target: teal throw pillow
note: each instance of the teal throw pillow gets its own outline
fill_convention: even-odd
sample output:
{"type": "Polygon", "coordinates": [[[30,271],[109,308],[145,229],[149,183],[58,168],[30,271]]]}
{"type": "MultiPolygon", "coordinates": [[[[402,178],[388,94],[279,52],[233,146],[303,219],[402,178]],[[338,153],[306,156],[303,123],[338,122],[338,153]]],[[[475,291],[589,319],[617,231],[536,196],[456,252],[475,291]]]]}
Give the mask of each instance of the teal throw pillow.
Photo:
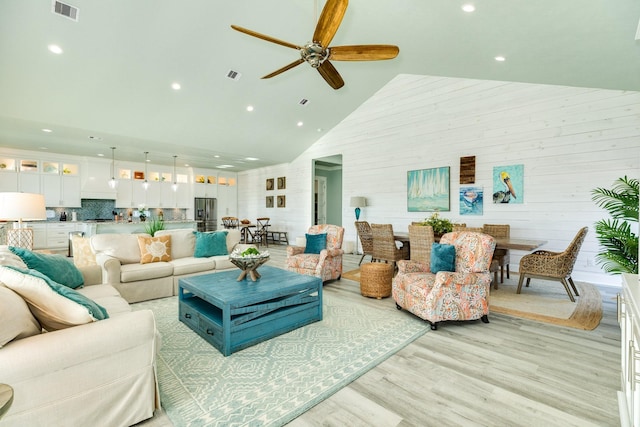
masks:
{"type": "Polygon", "coordinates": [[[228,252],[226,240],[228,231],[210,232],[200,232],[194,231],[196,238],[194,256],[197,258],[224,255],[228,255],[228,252]]]}
{"type": "Polygon", "coordinates": [[[98,320],[108,319],[109,317],[107,310],[92,300],[76,291],[53,280],[39,271],[32,269],[28,269],[28,270],[10,266],[6,267],[24,274],[44,280],[51,289],[58,294],[86,308],[91,316],[98,320]]]}
{"type": "Polygon", "coordinates": [[[26,249],[10,246],[9,249],[16,255],[20,257],[29,269],[36,270],[58,283],[73,289],[81,287],[84,283],[83,275],[74,264],[62,255],[44,254],[36,253],[26,249]]]}
{"type": "Polygon", "coordinates": [[[455,271],[455,248],[453,245],[445,244],[433,243],[432,246],[430,264],[431,272],[435,274],[441,271],[447,271],[451,272],[455,271]]]}
{"type": "Polygon", "coordinates": [[[320,252],[326,248],[326,233],[321,234],[306,234],[306,245],[304,253],[309,254],[320,254],[320,252]]]}

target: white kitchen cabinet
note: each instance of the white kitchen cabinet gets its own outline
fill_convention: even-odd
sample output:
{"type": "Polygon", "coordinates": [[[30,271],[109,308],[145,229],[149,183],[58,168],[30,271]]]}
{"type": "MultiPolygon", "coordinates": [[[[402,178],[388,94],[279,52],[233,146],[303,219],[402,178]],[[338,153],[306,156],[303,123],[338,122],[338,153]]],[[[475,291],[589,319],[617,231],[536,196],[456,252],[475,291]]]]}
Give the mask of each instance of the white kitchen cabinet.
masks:
{"type": "Polygon", "coordinates": [[[42,194],[44,195],[45,203],[46,207],[58,207],[62,206],[62,177],[58,174],[43,174],[41,178],[41,184],[42,194]]]}
{"type": "Polygon", "coordinates": [[[129,179],[117,179],[117,189],[115,207],[118,208],[133,208],[133,202],[132,181],[129,179]]]}
{"type": "Polygon", "coordinates": [[[18,192],[18,176],[17,172],[13,171],[0,171],[0,192],[18,192]]]}
{"type": "Polygon", "coordinates": [[[47,249],[57,249],[68,248],[69,237],[69,233],[76,231],[76,224],[72,223],[62,222],[54,223],[56,222],[50,222],[46,224],[47,226],[47,249]]]}
{"type": "Polygon", "coordinates": [[[41,194],[41,177],[39,173],[35,172],[20,172],[18,178],[18,191],[28,193],[36,193],[41,194]]]}
{"type": "Polygon", "coordinates": [[[34,238],[33,245],[33,249],[47,249],[47,224],[43,222],[40,223],[29,223],[28,227],[33,229],[34,233],[33,234],[34,238]]]}
{"type": "Polygon", "coordinates": [[[62,207],[81,207],[81,184],[80,177],[76,175],[62,175],[62,186],[61,195],[62,207]]]}
{"type": "Polygon", "coordinates": [[[238,216],[237,201],[237,176],[234,174],[228,174],[222,175],[218,177],[217,203],[218,209],[218,218],[225,216],[238,216]]]}
{"type": "Polygon", "coordinates": [[[116,199],[116,189],[109,188],[109,182],[112,176],[118,178],[117,171],[111,172],[111,163],[101,160],[87,159],[82,164],[80,172],[80,190],[81,198],[92,199],[116,199]]]}
{"type": "Polygon", "coordinates": [[[623,274],[623,284],[622,293],[618,295],[618,320],[621,330],[621,391],[618,396],[619,402],[621,426],[640,426],[640,288],[637,274],[623,274]]]}

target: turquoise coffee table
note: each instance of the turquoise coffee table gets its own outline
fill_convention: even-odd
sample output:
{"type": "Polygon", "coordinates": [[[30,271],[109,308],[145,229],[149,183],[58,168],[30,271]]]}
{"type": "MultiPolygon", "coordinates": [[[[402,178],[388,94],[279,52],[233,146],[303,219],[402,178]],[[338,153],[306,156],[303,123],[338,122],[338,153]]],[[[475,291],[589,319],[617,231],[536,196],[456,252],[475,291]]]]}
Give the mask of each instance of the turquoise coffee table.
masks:
{"type": "Polygon", "coordinates": [[[237,281],[238,270],[233,270],[179,279],[179,319],[221,352],[225,356],[305,325],[322,320],[322,281],[318,278],[299,274],[268,266],[261,266],[261,277],[256,281],[237,281]]]}

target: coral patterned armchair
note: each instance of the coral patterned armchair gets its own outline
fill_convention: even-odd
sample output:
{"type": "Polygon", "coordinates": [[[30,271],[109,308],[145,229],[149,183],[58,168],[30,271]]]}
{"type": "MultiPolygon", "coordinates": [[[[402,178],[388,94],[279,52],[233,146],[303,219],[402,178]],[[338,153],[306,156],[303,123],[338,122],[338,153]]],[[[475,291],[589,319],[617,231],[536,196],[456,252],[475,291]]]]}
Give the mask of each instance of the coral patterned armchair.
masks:
{"type": "Polygon", "coordinates": [[[440,271],[434,274],[429,262],[399,262],[399,272],[393,280],[392,293],[398,309],[405,309],[430,323],[432,330],[436,330],[439,322],[449,320],[471,320],[480,319],[487,324],[489,308],[488,298],[491,281],[490,265],[495,246],[495,238],[482,233],[462,231],[448,233],[442,236],[440,244],[454,245],[455,251],[455,271],[440,271]]]}
{"type": "Polygon", "coordinates": [[[343,242],[344,228],[339,226],[333,225],[323,224],[311,226],[307,233],[307,248],[298,246],[288,246],[287,250],[286,269],[293,272],[319,277],[323,283],[329,280],[340,279],[342,272],[343,251],[341,247],[343,242]],[[319,247],[312,248],[311,240],[316,240],[309,236],[326,234],[326,241],[319,247]]]}

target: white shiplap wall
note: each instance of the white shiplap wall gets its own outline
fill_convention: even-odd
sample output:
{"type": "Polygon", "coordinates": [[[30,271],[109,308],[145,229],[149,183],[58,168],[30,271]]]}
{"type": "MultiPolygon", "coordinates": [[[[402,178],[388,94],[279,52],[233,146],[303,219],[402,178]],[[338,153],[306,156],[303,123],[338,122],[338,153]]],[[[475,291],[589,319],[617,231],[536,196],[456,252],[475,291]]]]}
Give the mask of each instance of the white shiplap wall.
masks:
{"type": "MultiPolygon", "coordinates": [[[[406,206],[406,173],[410,170],[447,166],[451,167],[451,211],[441,215],[474,227],[485,223],[510,223],[513,237],[544,239],[549,243],[543,247],[550,250],[563,250],[582,226],[589,226],[590,230],[574,269],[574,279],[600,283],[619,284],[619,276],[607,276],[593,263],[598,247],[592,223],[607,215],[591,201],[591,189],[598,187],[610,187],[614,180],[626,174],[636,178],[640,175],[640,93],[635,92],[411,75],[399,75],[292,163],[239,173],[239,207],[250,219],[264,212],[264,179],[287,175],[287,208],[269,210],[274,221],[286,227],[292,237],[303,235],[311,221],[312,159],[339,154],[343,156],[343,223],[346,229],[345,240],[356,240],[353,211],[348,202],[351,196],[366,196],[369,206],[363,209],[362,219],[375,223],[392,223],[395,229],[405,231],[409,222],[427,217],[429,213],[408,213],[406,206]],[[460,216],[458,199],[460,156],[476,156],[476,185],[485,187],[484,216],[460,216]],[[494,205],[491,200],[493,166],[524,164],[525,187],[523,204],[494,205]]],[[[518,261],[525,252],[511,251],[512,270],[516,271],[518,261]]]]}

